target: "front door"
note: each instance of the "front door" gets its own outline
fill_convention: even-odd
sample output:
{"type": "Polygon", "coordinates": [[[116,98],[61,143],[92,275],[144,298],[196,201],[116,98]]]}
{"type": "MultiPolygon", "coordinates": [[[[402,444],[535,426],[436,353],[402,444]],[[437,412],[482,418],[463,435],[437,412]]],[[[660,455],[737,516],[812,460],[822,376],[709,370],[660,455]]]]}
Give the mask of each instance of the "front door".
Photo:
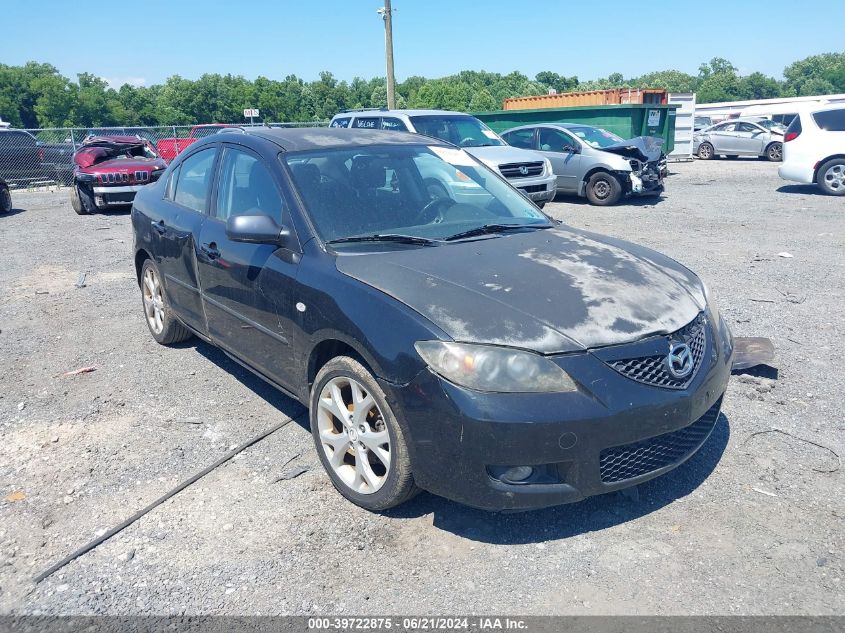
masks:
{"type": "Polygon", "coordinates": [[[763,153],[764,140],[769,136],[763,129],[753,124],[746,122],[739,122],[737,125],[737,130],[735,134],[735,148],[738,153],[752,155],[759,155],[763,153]]]}
{"type": "Polygon", "coordinates": [[[541,127],[539,131],[539,147],[542,154],[549,159],[557,179],[557,191],[578,192],[581,177],[581,165],[582,157],[580,153],[580,144],[573,137],[559,129],[541,127]]]}
{"type": "Polygon", "coordinates": [[[200,293],[195,254],[196,243],[205,219],[211,191],[217,148],[211,147],[193,153],[185,158],[170,174],[165,191],[163,203],[168,211],[160,218],[151,218],[151,234],[155,243],[153,250],[157,256],[157,264],[162,275],[169,302],[187,324],[203,334],[207,331],[200,293]]]}
{"type": "Polygon", "coordinates": [[[268,215],[280,225],[290,225],[279,182],[260,156],[241,146],[226,143],[220,162],[217,182],[209,216],[202,228],[197,255],[200,273],[200,280],[210,336],[217,344],[283,386],[293,386],[293,334],[296,274],[299,260],[295,247],[281,248],[275,245],[230,241],[226,234],[226,222],[231,217],[239,215],[268,215]]]}

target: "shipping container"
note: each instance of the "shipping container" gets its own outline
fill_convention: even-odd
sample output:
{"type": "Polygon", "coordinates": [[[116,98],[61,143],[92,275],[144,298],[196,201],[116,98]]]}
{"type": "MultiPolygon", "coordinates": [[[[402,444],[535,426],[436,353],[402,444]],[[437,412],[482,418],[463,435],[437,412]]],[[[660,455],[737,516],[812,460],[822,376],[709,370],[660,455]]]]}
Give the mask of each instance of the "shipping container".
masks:
{"type": "Polygon", "coordinates": [[[551,94],[547,95],[519,97],[504,99],[503,110],[543,109],[591,105],[652,104],[667,104],[667,91],[662,89],[615,88],[613,89],[551,94]]]}

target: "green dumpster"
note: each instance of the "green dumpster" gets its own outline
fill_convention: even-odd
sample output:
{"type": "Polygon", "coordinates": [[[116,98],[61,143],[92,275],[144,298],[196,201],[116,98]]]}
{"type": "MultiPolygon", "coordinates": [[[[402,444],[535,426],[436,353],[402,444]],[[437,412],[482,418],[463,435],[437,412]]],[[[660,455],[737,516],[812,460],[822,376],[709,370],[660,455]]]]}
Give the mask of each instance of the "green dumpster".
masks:
{"type": "Polygon", "coordinates": [[[678,104],[625,104],[615,105],[577,106],[560,108],[498,111],[491,112],[471,113],[498,133],[513,127],[541,123],[578,123],[605,129],[627,139],[639,136],[655,136],[664,139],[663,152],[668,155],[674,150],[675,114],[678,104]]]}

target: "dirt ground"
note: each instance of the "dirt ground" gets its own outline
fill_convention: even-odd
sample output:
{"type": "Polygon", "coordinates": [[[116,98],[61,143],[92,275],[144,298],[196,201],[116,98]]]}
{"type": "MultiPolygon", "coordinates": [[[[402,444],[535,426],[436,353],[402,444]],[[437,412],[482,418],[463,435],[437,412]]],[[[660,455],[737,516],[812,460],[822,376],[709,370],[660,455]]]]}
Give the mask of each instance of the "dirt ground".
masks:
{"type": "Polygon", "coordinates": [[[354,507],[334,491],[315,454],[302,408],[235,365],[211,346],[195,341],[171,349],[155,345],[142,319],[140,294],[133,276],[129,216],[124,212],[78,217],[71,210],[67,192],[14,192],[14,212],[0,217],[0,289],[0,591],[0,612],[23,614],[435,614],[500,613],[547,614],[842,614],[845,610],[845,475],[836,455],[845,453],[844,199],[818,195],[814,188],[784,184],[774,164],[753,160],[675,163],[662,199],[643,199],[606,209],[563,198],[546,209],[570,224],[636,241],[665,252],[697,271],[708,283],[735,335],[771,336],[778,351],[778,377],[734,376],[715,432],[697,456],[678,469],[627,494],[610,494],[572,505],[522,514],[489,514],[423,494],[399,509],[378,516],[354,507]],[[111,539],[36,586],[33,575],[116,524],[243,441],[288,416],[296,420],[204,478],[111,539]],[[71,376],[62,373],[90,365],[97,371],[71,376]],[[84,272],[85,287],[74,286],[84,272]]]}

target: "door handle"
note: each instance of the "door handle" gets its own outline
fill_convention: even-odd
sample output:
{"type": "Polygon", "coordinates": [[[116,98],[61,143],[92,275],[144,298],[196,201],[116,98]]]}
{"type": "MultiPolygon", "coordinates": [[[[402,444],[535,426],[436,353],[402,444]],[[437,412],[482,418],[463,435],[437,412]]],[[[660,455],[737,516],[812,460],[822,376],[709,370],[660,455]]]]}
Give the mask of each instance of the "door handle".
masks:
{"type": "Polygon", "coordinates": [[[163,219],[158,222],[152,221],[151,224],[153,229],[161,235],[165,234],[166,228],[163,219]]]}
{"type": "Polygon", "coordinates": [[[201,245],[201,251],[210,259],[214,259],[219,258],[221,254],[217,247],[216,242],[212,242],[201,245]]]}

